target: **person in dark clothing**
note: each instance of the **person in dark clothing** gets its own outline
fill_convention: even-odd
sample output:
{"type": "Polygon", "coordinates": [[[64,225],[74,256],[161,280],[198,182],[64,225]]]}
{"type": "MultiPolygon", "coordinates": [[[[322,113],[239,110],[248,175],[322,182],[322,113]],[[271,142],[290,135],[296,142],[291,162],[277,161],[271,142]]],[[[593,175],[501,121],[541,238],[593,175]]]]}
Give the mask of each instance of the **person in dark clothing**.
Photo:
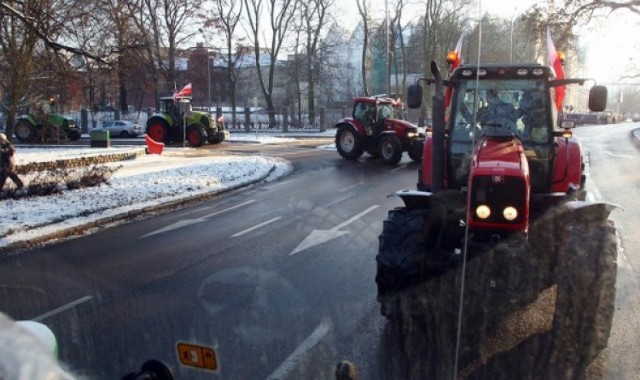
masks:
{"type": "Polygon", "coordinates": [[[9,141],[4,133],[0,133],[0,191],[3,189],[7,178],[11,178],[17,187],[19,189],[23,188],[24,184],[17,174],[14,159],[15,149],[12,143],[9,141]]]}

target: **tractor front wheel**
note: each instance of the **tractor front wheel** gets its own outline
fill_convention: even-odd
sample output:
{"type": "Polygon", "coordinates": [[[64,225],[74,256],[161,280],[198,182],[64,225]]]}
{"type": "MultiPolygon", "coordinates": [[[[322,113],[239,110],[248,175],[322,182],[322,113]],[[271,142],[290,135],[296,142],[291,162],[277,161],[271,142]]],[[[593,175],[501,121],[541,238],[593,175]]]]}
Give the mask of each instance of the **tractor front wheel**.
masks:
{"type": "Polygon", "coordinates": [[[566,238],[561,245],[556,269],[557,285],[557,298],[552,328],[553,346],[550,367],[559,372],[553,375],[558,378],[584,378],[586,369],[589,364],[607,344],[612,324],[615,302],[615,287],[617,272],[617,240],[613,223],[607,220],[595,221],[585,216],[568,224],[562,223],[565,227],[563,234],[566,238]]]}
{"type": "Polygon", "coordinates": [[[147,136],[153,140],[159,142],[166,143],[168,139],[168,126],[166,122],[162,120],[158,119],[152,119],[147,125],[146,132],[147,136]]]}
{"type": "Polygon", "coordinates": [[[409,156],[412,160],[416,162],[422,162],[424,144],[424,140],[422,139],[416,139],[411,142],[411,144],[409,150],[409,156]]]}
{"type": "Polygon", "coordinates": [[[195,124],[188,127],[186,133],[187,142],[188,142],[190,146],[195,147],[199,147],[205,144],[206,138],[206,132],[203,126],[199,124],[195,124]]]}
{"type": "Polygon", "coordinates": [[[356,160],[362,155],[364,150],[362,138],[351,126],[343,125],[338,128],[335,140],[337,150],[341,157],[352,160],[356,160]]]}
{"type": "Polygon", "coordinates": [[[382,137],[379,144],[380,156],[383,162],[387,164],[394,165],[400,161],[402,157],[402,148],[400,140],[394,134],[389,134],[382,137]]]}
{"type": "Polygon", "coordinates": [[[14,133],[16,137],[19,141],[24,143],[28,142],[32,142],[35,138],[35,131],[33,126],[26,120],[19,120],[15,126],[14,133]]]}

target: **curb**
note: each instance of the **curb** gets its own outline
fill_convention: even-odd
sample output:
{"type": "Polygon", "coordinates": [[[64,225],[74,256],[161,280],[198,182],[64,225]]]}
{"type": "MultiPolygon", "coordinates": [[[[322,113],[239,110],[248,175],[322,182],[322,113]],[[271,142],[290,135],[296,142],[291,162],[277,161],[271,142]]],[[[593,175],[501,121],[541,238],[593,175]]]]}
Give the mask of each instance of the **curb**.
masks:
{"type": "Polygon", "coordinates": [[[41,162],[35,162],[27,164],[16,165],[16,171],[20,174],[26,174],[30,172],[43,171],[51,171],[57,169],[66,168],[85,167],[97,164],[101,164],[109,162],[116,162],[130,160],[146,155],[145,148],[137,148],[124,152],[98,155],[94,156],[89,156],[51,161],[41,162]]]}
{"type": "Polygon", "coordinates": [[[81,235],[87,230],[114,223],[122,223],[140,217],[148,216],[152,214],[170,211],[188,206],[232,192],[240,189],[249,187],[256,183],[266,180],[276,169],[276,165],[273,161],[270,170],[256,179],[221,190],[198,194],[179,199],[166,202],[154,206],[141,209],[133,210],[95,220],[79,225],[29,239],[12,243],[0,248],[0,255],[6,255],[29,249],[38,247],[45,243],[55,240],[60,240],[81,235]]]}

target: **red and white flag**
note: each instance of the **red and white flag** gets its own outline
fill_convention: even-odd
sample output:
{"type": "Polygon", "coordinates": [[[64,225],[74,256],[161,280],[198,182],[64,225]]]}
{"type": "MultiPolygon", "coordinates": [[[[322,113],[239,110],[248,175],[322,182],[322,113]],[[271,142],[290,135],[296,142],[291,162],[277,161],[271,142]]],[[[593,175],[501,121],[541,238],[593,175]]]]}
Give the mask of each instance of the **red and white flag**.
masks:
{"type": "Polygon", "coordinates": [[[178,92],[174,93],[174,99],[180,98],[183,97],[188,97],[192,96],[192,84],[190,83],[186,85],[178,92]]]}
{"type": "MultiPolygon", "coordinates": [[[[564,79],[565,77],[562,60],[555,47],[553,41],[551,37],[550,29],[547,27],[547,44],[549,60],[550,63],[553,67],[556,75],[556,79],[564,79]]],[[[562,107],[562,103],[564,98],[565,92],[565,85],[561,86],[555,87],[556,101],[556,106],[559,111],[562,107]]]]}

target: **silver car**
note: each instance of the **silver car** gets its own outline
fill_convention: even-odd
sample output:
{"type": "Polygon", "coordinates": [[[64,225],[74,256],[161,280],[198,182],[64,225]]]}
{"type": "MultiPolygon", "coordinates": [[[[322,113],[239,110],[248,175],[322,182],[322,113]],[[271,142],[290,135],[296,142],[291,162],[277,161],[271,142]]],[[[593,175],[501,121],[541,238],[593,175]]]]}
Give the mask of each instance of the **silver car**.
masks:
{"type": "Polygon", "coordinates": [[[116,120],[103,123],[98,129],[103,130],[108,130],[111,137],[135,137],[140,135],[144,133],[144,130],[142,126],[133,122],[124,120],[116,120]]]}

